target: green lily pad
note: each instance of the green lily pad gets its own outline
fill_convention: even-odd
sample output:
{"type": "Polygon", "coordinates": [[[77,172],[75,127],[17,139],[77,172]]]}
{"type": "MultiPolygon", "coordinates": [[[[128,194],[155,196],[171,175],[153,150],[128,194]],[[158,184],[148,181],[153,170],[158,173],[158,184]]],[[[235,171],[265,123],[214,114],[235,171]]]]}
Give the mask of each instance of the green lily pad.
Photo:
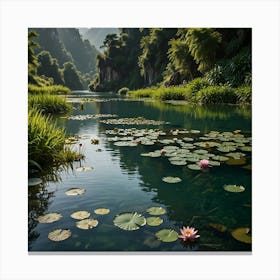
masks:
{"type": "Polygon", "coordinates": [[[77,166],[76,171],[80,172],[84,172],[93,170],[93,167],[88,166],[84,166],[82,167],[78,167],[77,166]]]}
{"type": "Polygon", "coordinates": [[[247,234],[250,232],[250,228],[244,227],[240,228],[237,228],[232,231],[231,234],[233,237],[235,239],[239,241],[247,244],[251,244],[252,242],[252,236],[247,234]]]}
{"type": "Polygon", "coordinates": [[[152,226],[158,226],[162,224],[163,223],[163,219],[159,217],[147,217],[146,220],[147,221],[147,225],[152,226]]]}
{"type": "Polygon", "coordinates": [[[244,147],[240,147],[240,150],[247,152],[251,152],[252,151],[252,147],[250,146],[242,146],[244,147]]]}
{"type": "Polygon", "coordinates": [[[81,229],[87,230],[97,226],[98,225],[98,221],[94,219],[90,218],[86,219],[84,219],[77,222],[76,223],[76,227],[80,228],[81,229]]]}
{"type": "Polygon", "coordinates": [[[48,234],[48,238],[53,241],[57,242],[62,241],[68,239],[71,235],[71,233],[70,229],[56,229],[52,231],[48,234]]]}
{"type": "Polygon", "coordinates": [[[101,215],[105,215],[109,213],[110,211],[110,209],[106,208],[97,208],[99,209],[95,209],[94,212],[96,214],[101,215]]]}
{"type": "Polygon", "coordinates": [[[131,141],[118,141],[114,143],[115,146],[124,147],[133,147],[139,145],[135,142],[131,141]]]}
{"type": "Polygon", "coordinates": [[[196,130],[192,129],[194,130],[190,130],[190,133],[196,134],[200,133],[200,130],[196,130]]]}
{"type": "Polygon", "coordinates": [[[37,219],[39,223],[52,223],[61,219],[62,217],[63,216],[59,213],[48,213],[44,215],[38,217],[38,219],[37,219]]]}
{"type": "Polygon", "coordinates": [[[244,187],[240,185],[241,186],[235,185],[224,185],[224,190],[228,191],[229,192],[234,192],[236,193],[245,191],[245,188],[244,187]]]}
{"type": "Polygon", "coordinates": [[[198,154],[206,154],[209,152],[206,150],[200,149],[198,150],[194,150],[193,153],[198,154]]]}
{"type": "Polygon", "coordinates": [[[28,186],[35,186],[41,184],[43,182],[41,178],[29,178],[28,181],[28,186]]]}
{"type": "Polygon", "coordinates": [[[160,241],[165,242],[173,242],[177,240],[178,238],[178,233],[175,231],[171,229],[163,229],[155,233],[156,236],[160,241]]]}
{"type": "Polygon", "coordinates": [[[209,165],[214,166],[220,166],[220,162],[216,161],[211,161],[213,160],[209,161],[209,165]]]}
{"type": "Polygon", "coordinates": [[[212,159],[218,161],[225,161],[229,160],[229,157],[222,156],[218,155],[214,156],[213,155],[212,159]]]}
{"type": "Polygon", "coordinates": [[[179,160],[175,161],[173,160],[169,162],[173,165],[179,166],[183,166],[187,164],[187,162],[183,160],[179,160]]]}
{"type": "Polygon", "coordinates": [[[228,152],[226,153],[231,152],[236,150],[236,148],[231,146],[227,146],[223,145],[224,146],[219,146],[217,149],[218,151],[223,152],[228,152]]]}
{"type": "Polygon", "coordinates": [[[185,140],[183,141],[190,142],[194,140],[195,139],[188,137],[186,137],[182,139],[185,140]]]}
{"type": "Polygon", "coordinates": [[[82,211],[77,211],[73,212],[70,216],[75,219],[81,220],[89,217],[90,215],[91,214],[87,211],[80,210],[82,211]]]}
{"type": "Polygon", "coordinates": [[[167,177],[163,177],[162,180],[163,182],[168,183],[178,183],[182,181],[179,177],[173,177],[169,176],[167,177]]]}
{"type": "Polygon", "coordinates": [[[188,167],[188,168],[192,170],[201,170],[201,167],[197,164],[190,164],[186,166],[188,167]]]}
{"type": "Polygon", "coordinates": [[[81,195],[85,193],[86,191],[85,189],[79,188],[72,188],[68,190],[64,193],[67,195],[72,196],[81,195]]]}
{"type": "Polygon", "coordinates": [[[139,226],[143,226],[146,224],[146,220],[142,215],[137,213],[138,212],[126,212],[128,213],[123,213],[116,216],[115,217],[113,221],[115,226],[116,226],[124,230],[130,231],[137,230],[141,227],[139,226]]]}
{"type": "Polygon", "coordinates": [[[235,153],[230,153],[226,154],[226,156],[231,157],[235,159],[240,159],[246,155],[243,153],[237,152],[233,152],[235,153]]]}
{"type": "Polygon", "coordinates": [[[146,212],[147,212],[151,215],[162,215],[166,213],[166,210],[164,208],[160,207],[151,207],[147,209],[146,212]]]}

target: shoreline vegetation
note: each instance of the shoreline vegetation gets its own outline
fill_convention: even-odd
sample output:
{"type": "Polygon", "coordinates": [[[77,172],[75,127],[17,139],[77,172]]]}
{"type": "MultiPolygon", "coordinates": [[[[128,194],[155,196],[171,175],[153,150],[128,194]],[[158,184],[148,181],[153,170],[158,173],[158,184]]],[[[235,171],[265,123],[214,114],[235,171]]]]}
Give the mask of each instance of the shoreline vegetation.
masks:
{"type": "MultiPolygon", "coordinates": [[[[150,98],[163,101],[170,100],[183,100],[191,103],[208,104],[251,104],[251,96],[252,90],[250,85],[245,85],[237,87],[232,87],[228,85],[212,85],[208,83],[206,79],[202,78],[196,78],[189,83],[184,85],[168,87],[152,87],[135,90],[130,90],[126,91],[126,95],[133,98],[150,98]]],[[[118,92],[122,92],[121,88],[118,92]]]]}

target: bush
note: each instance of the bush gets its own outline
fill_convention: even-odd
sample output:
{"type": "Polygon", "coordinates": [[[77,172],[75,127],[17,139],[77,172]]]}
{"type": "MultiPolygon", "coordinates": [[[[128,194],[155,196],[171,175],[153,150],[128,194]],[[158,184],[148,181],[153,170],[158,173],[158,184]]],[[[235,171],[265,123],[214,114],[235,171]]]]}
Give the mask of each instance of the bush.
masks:
{"type": "Polygon", "coordinates": [[[195,78],[190,82],[185,85],[186,88],[189,93],[190,94],[194,95],[200,90],[209,86],[210,86],[209,80],[208,82],[207,79],[203,78],[195,78]]]}
{"type": "Polygon", "coordinates": [[[28,93],[35,95],[38,94],[44,94],[65,95],[70,93],[71,91],[70,89],[66,87],[61,85],[43,86],[38,86],[30,84],[28,84],[28,93]]]}
{"type": "Polygon", "coordinates": [[[238,97],[235,89],[228,86],[209,86],[209,87],[201,89],[196,95],[193,99],[193,101],[203,103],[223,103],[236,104],[238,101],[238,97]]]}
{"type": "Polygon", "coordinates": [[[122,88],[118,90],[118,94],[125,95],[126,95],[129,90],[129,88],[125,87],[122,88]]]}
{"type": "Polygon", "coordinates": [[[65,132],[63,129],[57,128],[55,123],[52,122],[49,116],[45,116],[39,111],[34,109],[30,109],[28,113],[28,157],[30,162],[34,162],[43,168],[53,166],[59,166],[73,161],[76,157],[76,153],[68,149],[70,148],[64,148],[65,138],[65,132]]]}
{"type": "Polygon", "coordinates": [[[58,113],[56,114],[63,113],[69,111],[72,107],[72,105],[66,102],[66,100],[60,96],[53,95],[49,94],[39,94],[37,95],[29,95],[28,100],[28,104],[29,108],[35,108],[45,114],[52,113],[58,113]]]}
{"type": "Polygon", "coordinates": [[[252,94],[252,90],[251,86],[244,86],[236,88],[236,92],[238,100],[238,103],[251,103],[252,99],[251,98],[252,94]]]}

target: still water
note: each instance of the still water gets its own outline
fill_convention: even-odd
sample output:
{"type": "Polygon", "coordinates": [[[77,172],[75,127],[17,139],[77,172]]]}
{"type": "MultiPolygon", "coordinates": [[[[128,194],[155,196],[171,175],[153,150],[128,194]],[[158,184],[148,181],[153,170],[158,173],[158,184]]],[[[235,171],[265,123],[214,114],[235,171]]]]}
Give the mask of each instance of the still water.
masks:
{"type": "Polygon", "coordinates": [[[74,93],[71,97],[75,109],[65,117],[57,119],[58,125],[64,127],[68,136],[78,135],[82,137],[72,148],[78,151],[81,142],[81,152],[86,156],[83,161],[74,163],[73,169],[62,171],[58,182],[47,182],[44,186],[36,187],[40,199],[29,198],[29,251],[251,251],[251,245],[236,240],[230,235],[233,229],[241,227],[251,228],[251,170],[243,167],[251,164],[251,154],[246,152],[246,162],[242,165],[228,165],[222,162],[220,166],[210,168],[207,172],[191,170],[184,166],[171,165],[166,157],[153,158],[140,155],[167,146],[159,143],[151,146],[120,147],[107,140],[106,130],[117,128],[140,128],[159,129],[164,131],[190,129],[200,130],[197,138],[210,131],[229,132],[240,130],[247,137],[251,136],[251,108],[220,105],[208,106],[175,105],[152,101],[127,100],[108,94],[95,94],[83,91],[74,93]],[[115,226],[113,220],[116,215],[125,212],[136,212],[146,217],[150,216],[145,210],[152,206],[161,206],[166,210],[166,214],[159,216],[164,220],[160,226],[145,225],[134,231],[125,231],[115,226]],[[97,114],[114,114],[121,118],[143,117],[147,119],[169,122],[158,126],[148,125],[123,125],[101,123],[102,118],[81,120],[67,119],[72,115],[94,115],[97,114]],[[196,228],[200,237],[196,242],[186,245],[180,239],[169,243],[159,241],[155,236],[156,232],[162,229],[173,229],[179,233],[179,229],[188,225],[196,228]],[[76,220],[70,217],[72,212],[85,209],[99,222],[98,226],[89,230],[83,230],[76,227],[76,220]],[[55,229],[71,229],[71,237],[61,242],[55,242],[48,239],[48,233],[55,229]],[[53,223],[37,223],[37,216],[50,212],[58,212],[64,217],[53,223]],[[243,185],[246,191],[239,193],[226,192],[223,187],[227,184],[243,185]],[[64,193],[71,188],[85,188],[85,194],[76,196],[68,196],[64,193]],[[169,184],[162,181],[165,176],[180,177],[182,181],[175,184],[169,184]],[[97,208],[110,208],[110,213],[106,215],[98,215],[93,212],[97,208]],[[226,232],[221,232],[208,225],[212,223],[227,226],[226,232]],[[92,166],[93,170],[85,172],[76,172],[78,166],[92,166]],[[85,101],[82,105],[74,100],[78,97],[94,98],[94,101],[85,101]],[[99,142],[96,146],[90,142],[94,138],[98,138],[99,142]]]}

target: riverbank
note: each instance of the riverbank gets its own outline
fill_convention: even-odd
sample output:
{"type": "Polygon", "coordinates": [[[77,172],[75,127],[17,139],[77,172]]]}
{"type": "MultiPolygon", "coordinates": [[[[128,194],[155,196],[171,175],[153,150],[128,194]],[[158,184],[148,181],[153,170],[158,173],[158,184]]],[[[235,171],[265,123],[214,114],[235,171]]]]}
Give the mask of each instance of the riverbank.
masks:
{"type": "Polygon", "coordinates": [[[134,98],[151,98],[159,100],[182,100],[194,103],[209,104],[213,103],[230,104],[251,104],[251,95],[252,93],[251,86],[247,85],[241,86],[236,88],[226,85],[210,85],[205,79],[201,78],[197,78],[185,85],[166,87],[152,87],[141,89],[135,90],[131,90],[127,92],[127,96],[134,98]]]}

